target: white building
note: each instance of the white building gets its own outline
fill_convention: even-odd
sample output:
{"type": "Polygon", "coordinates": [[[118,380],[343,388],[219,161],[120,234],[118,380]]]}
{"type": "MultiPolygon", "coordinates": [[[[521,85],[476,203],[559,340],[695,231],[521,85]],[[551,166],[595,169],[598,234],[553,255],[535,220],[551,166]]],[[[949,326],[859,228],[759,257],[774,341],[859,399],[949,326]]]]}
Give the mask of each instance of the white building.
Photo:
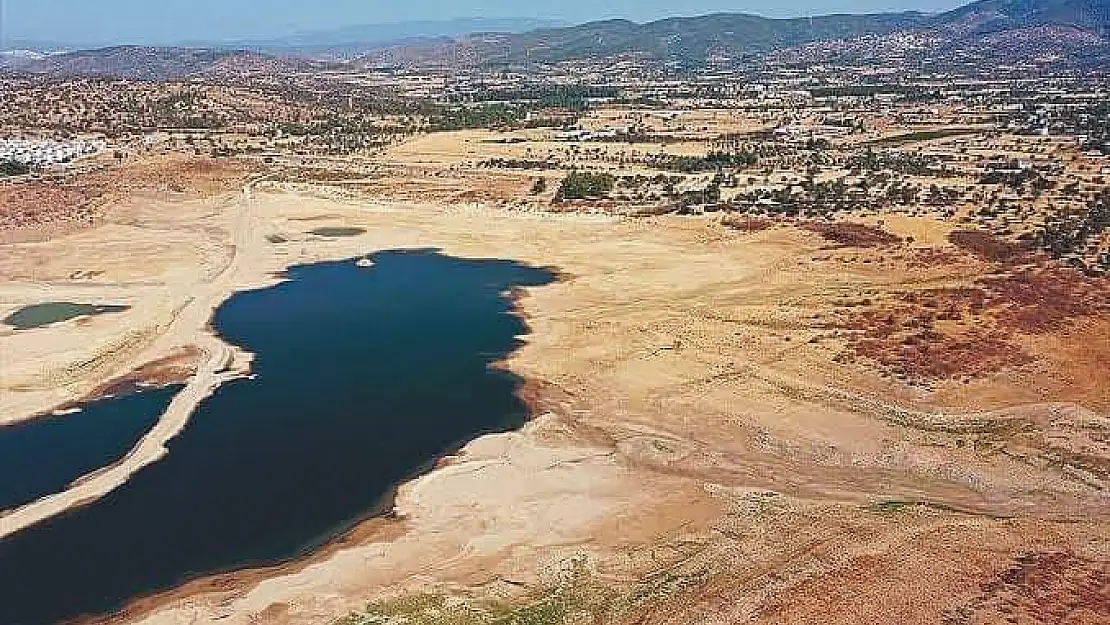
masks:
{"type": "Polygon", "coordinates": [[[48,167],[72,162],[82,157],[98,153],[104,149],[104,143],[79,140],[67,142],[61,142],[42,140],[28,140],[20,139],[10,140],[0,139],[0,161],[11,161],[34,167],[48,167]]]}

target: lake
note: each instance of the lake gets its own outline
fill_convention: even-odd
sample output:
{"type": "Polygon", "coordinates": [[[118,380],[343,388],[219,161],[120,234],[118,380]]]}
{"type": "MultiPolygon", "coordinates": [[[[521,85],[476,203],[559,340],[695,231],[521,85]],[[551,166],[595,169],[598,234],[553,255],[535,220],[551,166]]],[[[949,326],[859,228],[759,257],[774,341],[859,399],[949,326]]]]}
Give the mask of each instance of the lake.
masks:
{"type": "Polygon", "coordinates": [[[80,412],[63,415],[42,417],[28,422],[0,428],[0,504],[0,511],[11,509],[63,490],[76,479],[121,460],[157,422],[182,386],[177,385],[162,388],[146,389],[123,396],[103,399],[78,406],[80,412]]]}
{"type": "Polygon", "coordinates": [[[256,354],[254,378],[230,382],[200,406],[165,458],[139,472],[127,484],[91,505],[41,523],[0,542],[0,608],[4,625],[44,625],[84,614],[105,614],[142,595],[167,589],[202,575],[289,560],[320,546],[381,509],[396,485],[428,469],[434,461],[480,435],[520,428],[528,412],[517,394],[522,380],[490,366],[516,350],[527,327],[512,311],[510,289],[553,283],[553,272],[504,260],[463,260],[431,250],[401,250],[374,253],[372,268],[359,268],[353,260],[293,267],[287,273],[287,281],[269,288],[236,294],[215,312],[213,325],[226,340],[256,354]]]}

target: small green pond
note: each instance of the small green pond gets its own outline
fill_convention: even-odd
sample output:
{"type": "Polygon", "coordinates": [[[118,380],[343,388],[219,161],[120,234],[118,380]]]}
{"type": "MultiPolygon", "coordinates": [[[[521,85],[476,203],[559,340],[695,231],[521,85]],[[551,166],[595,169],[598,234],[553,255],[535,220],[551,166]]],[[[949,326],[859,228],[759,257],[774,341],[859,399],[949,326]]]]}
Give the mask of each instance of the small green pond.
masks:
{"type": "Polygon", "coordinates": [[[14,312],[3,319],[3,323],[13,327],[18,330],[25,330],[37,328],[81,317],[124,312],[130,309],[130,306],[116,305],[103,305],[83,304],[68,302],[51,302],[24,307],[14,312]]]}

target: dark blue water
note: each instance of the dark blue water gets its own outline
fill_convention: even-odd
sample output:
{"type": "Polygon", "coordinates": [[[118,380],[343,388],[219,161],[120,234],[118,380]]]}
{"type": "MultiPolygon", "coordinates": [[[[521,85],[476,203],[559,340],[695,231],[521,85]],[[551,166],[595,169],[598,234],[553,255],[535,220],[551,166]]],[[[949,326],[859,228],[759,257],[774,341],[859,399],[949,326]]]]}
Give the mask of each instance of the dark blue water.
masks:
{"type": "Polygon", "coordinates": [[[83,405],[80,413],[42,418],[26,423],[0,428],[0,510],[11,509],[63,490],[76,479],[121,460],[157,422],[182,385],[146,390],[124,396],[100,400],[83,405]]]}
{"type": "Polygon", "coordinates": [[[139,595],[169,588],[200,575],[286,560],[322,544],[376,510],[397,484],[425,468],[436,458],[481,434],[515,429],[523,424],[527,410],[516,394],[521,380],[488,366],[515,350],[526,327],[511,311],[508,289],[551,283],[551,272],[500,260],[461,260],[425,250],[376,253],[372,269],[359,269],[351,261],[298,267],[289,270],[290,281],[268,289],[237,294],[217,311],[213,323],[226,339],[258,355],[253,367],[258,378],[230,383],[199,408],[189,425],[170,445],[170,454],[97,503],[43,523],[0,542],[0,624],[43,625],[82,615],[109,613],[139,595]]]}

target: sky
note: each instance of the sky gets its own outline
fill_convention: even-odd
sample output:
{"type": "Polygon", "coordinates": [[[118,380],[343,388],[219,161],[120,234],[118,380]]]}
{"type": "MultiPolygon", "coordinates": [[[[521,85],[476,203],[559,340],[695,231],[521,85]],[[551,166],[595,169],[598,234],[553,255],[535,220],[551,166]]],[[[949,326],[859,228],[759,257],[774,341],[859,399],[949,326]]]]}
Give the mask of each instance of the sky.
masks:
{"type": "Polygon", "coordinates": [[[332,29],[345,26],[465,17],[520,17],[556,19],[574,23],[617,17],[643,21],[678,15],[696,15],[714,12],[743,12],[775,17],[824,14],[837,12],[856,13],[908,10],[943,11],[964,3],[959,0],[551,0],[542,3],[517,0],[387,0],[0,0],[0,43],[20,40],[77,44],[132,44],[165,45],[189,41],[221,41],[271,38],[293,33],[332,29]]]}

